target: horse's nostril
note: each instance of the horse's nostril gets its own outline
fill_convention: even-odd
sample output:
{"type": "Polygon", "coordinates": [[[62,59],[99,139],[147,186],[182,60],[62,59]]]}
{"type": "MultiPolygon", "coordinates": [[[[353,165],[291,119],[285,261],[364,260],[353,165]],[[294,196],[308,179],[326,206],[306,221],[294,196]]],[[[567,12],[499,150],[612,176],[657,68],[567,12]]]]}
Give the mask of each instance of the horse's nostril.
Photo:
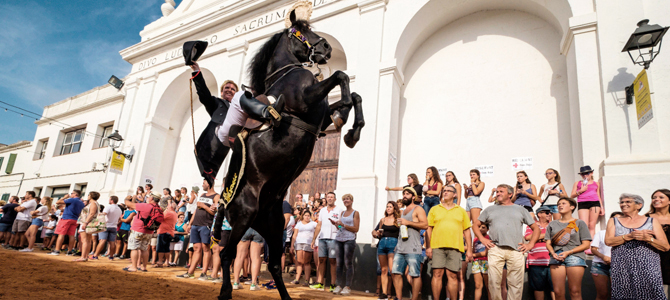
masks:
{"type": "Polygon", "coordinates": [[[330,45],[328,43],[324,43],[324,47],[327,49],[330,49],[330,45]]]}

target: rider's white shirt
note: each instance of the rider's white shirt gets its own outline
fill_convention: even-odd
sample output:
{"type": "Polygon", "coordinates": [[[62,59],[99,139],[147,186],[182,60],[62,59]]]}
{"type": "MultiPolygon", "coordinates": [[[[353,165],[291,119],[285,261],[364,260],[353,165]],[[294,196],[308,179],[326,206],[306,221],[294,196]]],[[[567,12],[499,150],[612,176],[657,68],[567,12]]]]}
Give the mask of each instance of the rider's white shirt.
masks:
{"type": "Polygon", "coordinates": [[[234,96],[230,104],[225,120],[223,124],[217,127],[217,136],[220,141],[226,146],[230,147],[231,146],[227,138],[232,125],[244,126],[248,118],[248,116],[241,107],[240,102],[241,97],[244,92],[239,90],[234,96]]]}

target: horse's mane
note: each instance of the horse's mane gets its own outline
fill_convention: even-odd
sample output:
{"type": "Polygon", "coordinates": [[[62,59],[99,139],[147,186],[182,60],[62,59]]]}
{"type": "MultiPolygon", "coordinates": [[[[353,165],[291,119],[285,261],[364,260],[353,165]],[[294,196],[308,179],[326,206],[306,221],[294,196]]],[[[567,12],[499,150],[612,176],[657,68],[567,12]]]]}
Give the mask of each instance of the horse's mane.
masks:
{"type": "MultiPolygon", "coordinates": [[[[289,29],[284,29],[271,37],[257,52],[252,59],[249,65],[249,72],[252,86],[256,92],[256,94],[261,94],[265,93],[265,81],[267,74],[268,65],[274,54],[274,52],[283,34],[287,33],[289,29]]],[[[310,30],[310,26],[307,21],[299,20],[294,22],[294,26],[297,30],[302,31],[310,30]]]]}

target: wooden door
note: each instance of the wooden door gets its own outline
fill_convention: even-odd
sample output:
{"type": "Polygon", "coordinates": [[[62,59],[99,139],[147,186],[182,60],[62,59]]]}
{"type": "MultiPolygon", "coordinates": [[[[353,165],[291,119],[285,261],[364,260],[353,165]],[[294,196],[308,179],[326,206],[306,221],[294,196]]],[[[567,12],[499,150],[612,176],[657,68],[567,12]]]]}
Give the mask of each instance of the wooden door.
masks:
{"type": "Polygon", "coordinates": [[[339,157],[340,133],[335,131],[326,132],[326,136],[321,138],[317,141],[309,164],[305,169],[291,185],[289,202],[293,205],[297,194],[307,194],[312,195],[317,192],[323,194],[336,190],[339,157]]]}

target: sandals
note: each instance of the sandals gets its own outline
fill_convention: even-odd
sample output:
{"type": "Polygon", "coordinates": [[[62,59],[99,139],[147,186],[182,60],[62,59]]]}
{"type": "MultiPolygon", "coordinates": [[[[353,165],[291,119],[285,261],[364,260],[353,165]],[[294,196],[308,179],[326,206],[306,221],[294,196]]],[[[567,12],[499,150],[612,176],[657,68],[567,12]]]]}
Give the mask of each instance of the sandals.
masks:
{"type": "Polygon", "coordinates": [[[89,260],[86,258],[80,258],[73,260],[73,262],[86,262],[89,260]]]}

